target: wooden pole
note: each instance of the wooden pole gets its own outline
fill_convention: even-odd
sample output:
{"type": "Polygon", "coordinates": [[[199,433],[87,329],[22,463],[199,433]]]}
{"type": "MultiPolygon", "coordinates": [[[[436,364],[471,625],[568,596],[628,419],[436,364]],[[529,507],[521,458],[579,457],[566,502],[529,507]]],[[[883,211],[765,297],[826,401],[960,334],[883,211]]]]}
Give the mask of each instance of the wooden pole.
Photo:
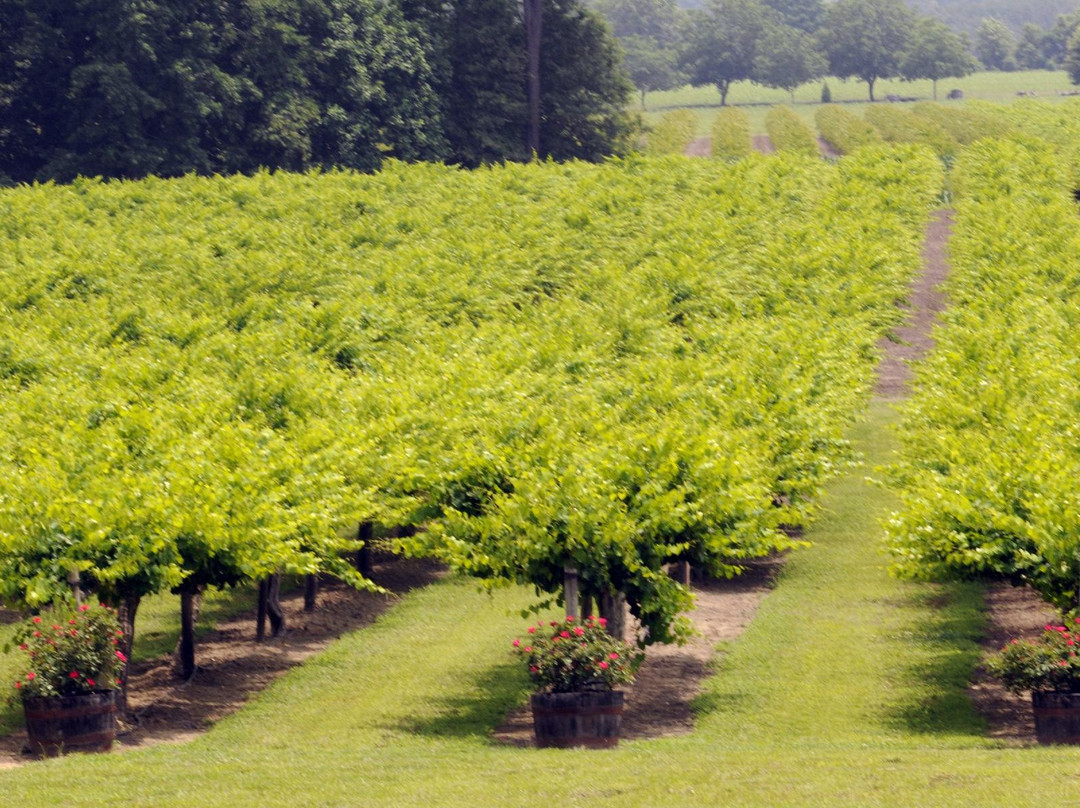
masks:
{"type": "Polygon", "coordinates": [[[577,568],[570,566],[564,566],[564,598],[566,614],[567,618],[580,618],[579,601],[578,574],[577,568]]]}
{"type": "Polygon", "coordinates": [[[358,529],[357,539],[364,544],[357,552],[355,565],[359,573],[366,578],[370,578],[372,573],[372,556],[371,547],[374,535],[374,525],[371,521],[360,522],[358,529]]]}

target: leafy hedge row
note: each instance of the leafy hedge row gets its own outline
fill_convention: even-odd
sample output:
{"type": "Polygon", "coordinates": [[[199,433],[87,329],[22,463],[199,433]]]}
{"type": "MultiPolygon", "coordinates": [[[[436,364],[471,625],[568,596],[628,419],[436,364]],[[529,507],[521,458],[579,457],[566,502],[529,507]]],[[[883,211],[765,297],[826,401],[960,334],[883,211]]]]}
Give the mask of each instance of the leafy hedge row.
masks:
{"type": "Polygon", "coordinates": [[[954,156],[958,148],[957,140],[941,125],[927,118],[917,116],[910,111],[889,105],[870,105],[865,112],[865,120],[876,128],[886,142],[893,143],[915,143],[927,145],[935,151],[939,156],[948,157],[954,156]]]}
{"type": "Polygon", "coordinates": [[[951,251],[954,273],[947,290],[952,303],[935,335],[936,348],[916,374],[914,394],[905,412],[902,459],[892,474],[904,505],[890,526],[897,569],[908,575],[1003,579],[1029,585],[1062,611],[1076,610],[1080,569],[1080,511],[1076,481],[1080,472],[1080,442],[1078,432],[1080,352],[1080,243],[1076,207],[1058,159],[1044,141],[983,141],[969,147],[957,165],[959,202],[951,251]]]}
{"type": "Polygon", "coordinates": [[[815,134],[807,124],[794,111],[782,104],[771,107],[765,118],[765,125],[767,133],[777,151],[792,152],[809,156],[818,156],[819,150],[815,134]]]}
{"type": "Polygon", "coordinates": [[[664,113],[657,122],[653,124],[647,138],[645,152],[652,155],[683,154],[697,134],[697,116],[689,109],[678,109],[664,113]]]}
{"type": "Polygon", "coordinates": [[[979,139],[988,137],[995,138],[1009,137],[1014,131],[1013,126],[1000,116],[968,107],[945,106],[934,102],[918,102],[912,106],[912,112],[917,116],[932,122],[946,131],[962,146],[969,145],[979,139]]]}
{"type": "Polygon", "coordinates": [[[798,157],[750,158],[728,167],[711,161],[637,158],[600,165],[509,165],[471,173],[435,165],[390,165],[379,174],[275,175],[23,188],[0,192],[0,591],[7,602],[40,603],[63,591],[71,567],[108,598],[232,583],[277,571],[329,571],[365,585],[340,557],[356,545],[337,536],[361,520],[421,529],[402,545],[493,583],[518,580],[558,598],[565,564],[578,567],[582,590],[597,597],[623,592],[655,642],[677,636],[690,595],[663,572],[664,563],[683,558],[719,574],[737,573],[737,561],[790,545],[779,525],[803,520],[818,488],[844,456],[844,430],[870,389],[875,342],[897,319],[896,304],[917,261],[918,230],[941,180],[937,162],[924,150],[868,152],[834,166],[798,157]]]}
{"type": "Polygon", "coordinates": [[[842,154],[849,154],[861,147],[870,145],[881,144],[883,140],[877,129],[849,110],[837,105],[823,105],[815,112],[815,121],[822,138],[842,154]]]}
{"type": "Polygon", "coordinates": [[[749,155],[752,150],[751,128],[748,116],[743,110],[732,107],[725,107],[719,110],[711,128],[711,153],[713,157],[728,160],[737,160],[749,155]]]}

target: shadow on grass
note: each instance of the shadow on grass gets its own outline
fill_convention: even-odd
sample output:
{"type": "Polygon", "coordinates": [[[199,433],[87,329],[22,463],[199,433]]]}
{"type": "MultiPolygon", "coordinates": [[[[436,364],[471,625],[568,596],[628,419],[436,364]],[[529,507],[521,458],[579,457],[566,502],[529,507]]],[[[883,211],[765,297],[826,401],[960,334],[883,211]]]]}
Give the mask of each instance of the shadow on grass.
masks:
{"type": "Polygon", "coordinates": [[[986,734],[986,720],[975,710],[967,690],[975,668],[981,660],[980,639],[985,631],[986,620],[982,605],[982,587],[977,584],[949,584],[913,593],[899,606],[931,613],[931,619],[922,622],[910,636],[914,660],[903,672],[903,683],[919,696],[915,699],[898,705],[887,716],[888,722],[900,730],[919,735],[944,734],[982,736],[986,734]]]}
{"type": "Polygon", "coordinates": [[[530,685],[519,664],[514,660],[479,672],[468,681],[456,683],[454,694],[443,698],[431,698],[429,704],[433,715],[405,717],[390,727],[396,731],[428,737],[479,737],[490,739],[493,731],[522,700],[524,693],[530,689],[530,685]]]}

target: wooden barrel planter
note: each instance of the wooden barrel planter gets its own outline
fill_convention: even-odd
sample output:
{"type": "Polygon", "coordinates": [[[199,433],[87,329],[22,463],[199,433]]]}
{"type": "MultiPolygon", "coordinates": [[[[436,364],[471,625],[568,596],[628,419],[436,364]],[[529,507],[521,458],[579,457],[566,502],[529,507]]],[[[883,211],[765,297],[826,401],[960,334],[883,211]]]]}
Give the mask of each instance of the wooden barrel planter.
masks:
{"type": "Polygon", "coordinates": [[[112,690],[79,695],[51,698],[27,698],[22,701],[31,751],[46,757],[54,757],[67,752],[103,752],[111,749],[116,733],[116,691],[112,690]]]}
{"type": "Polygon", "coordinates": [[[1042,744],[1080,744],[1080,693],[1045,691],[1032,691],[1032,703],[1038,742],[1042,744]]]}
{"type": "Polygon", "coordinates": [[[587,691],[564,693],[537,693],[530,698],[537,746],[543,748],[568,748],[572,747],[611,748],[616,746],[619,739],[625,694],[621,691],[587,691]]]}

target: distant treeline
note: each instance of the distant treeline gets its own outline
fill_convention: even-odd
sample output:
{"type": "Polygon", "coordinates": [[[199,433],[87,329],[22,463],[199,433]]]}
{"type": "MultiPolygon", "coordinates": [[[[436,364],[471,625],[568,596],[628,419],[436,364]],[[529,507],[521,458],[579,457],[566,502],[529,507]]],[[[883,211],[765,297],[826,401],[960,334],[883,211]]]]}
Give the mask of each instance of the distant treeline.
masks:
{"type": "Polygon", "coordinates": [[[965,75],[975,70],[1071,69],[1070,48],[1077,52],[1072,61],[1080,67],[1080,40],[1073,39],[1080,22],[1080,12],[1058,15],[1047,29],[1029,22],[1016,34],[1001,20],[990,17],[977,22],[973,38],[952,28],[936,16],[920,14],[902,0],[703,0],[697,8],[683,9],[676,0],[593,0],[594,6],[607,18],[624,49],[627,69],[644,102],[648,91],[675,88],[688,82],[697,86],[715,84],[724,103],[731,83],[746,80],[789,90],[827,75],[866,81],[872,101],[875,81],[882,78],[925,79],[936,80],[965,75]]]}
{"type": "MultiPolygon", "coordinates": [[[[98,175],[112,177],[250,172],[262,167],[302,170],[325,165],[372,170],[386,157],[440,160],[467,165],[528,158],[525,33],[520,5],[513,0],[145,0],[0,0],[0,180],[21,182],[98,175]]],[[[543,0],[541,157],[595,159],[626,147],[632,126],[624,110],[631,87],[619,68],[619,49],[602,21],[575,0],[543,0]]]]}

